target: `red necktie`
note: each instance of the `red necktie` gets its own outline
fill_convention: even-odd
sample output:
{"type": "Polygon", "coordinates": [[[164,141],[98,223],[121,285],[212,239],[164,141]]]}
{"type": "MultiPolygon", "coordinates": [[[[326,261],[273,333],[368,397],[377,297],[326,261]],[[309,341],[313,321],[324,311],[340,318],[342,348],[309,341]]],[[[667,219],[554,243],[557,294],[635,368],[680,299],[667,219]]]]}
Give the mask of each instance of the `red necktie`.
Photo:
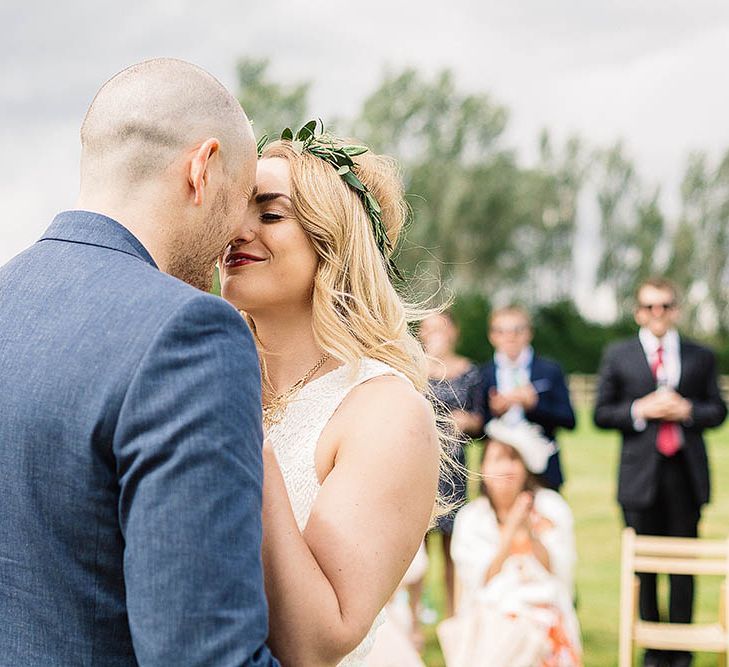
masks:
{"type": "MultiPolygon", "coordinates": [[[[664,422],[659,422],[656,444],[658,451],[665,456],[670,457],[676,454],[680,447],[681,443],[681,435],[679,426],[674,422],[664,422]]],[[[657,384],[661,375],[665,376],[665,369],[663,361],[664,348],[660,344],[656,352],[656,358],[651,368],[657,384]]]]}

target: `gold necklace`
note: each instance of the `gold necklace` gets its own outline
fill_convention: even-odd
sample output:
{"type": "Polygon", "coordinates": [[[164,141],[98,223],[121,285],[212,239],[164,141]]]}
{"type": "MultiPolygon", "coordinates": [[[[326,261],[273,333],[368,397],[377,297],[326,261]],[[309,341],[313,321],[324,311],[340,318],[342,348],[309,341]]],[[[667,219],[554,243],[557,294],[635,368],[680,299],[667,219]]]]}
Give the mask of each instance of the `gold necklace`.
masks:
{"type": "Polygon", "coordinates": [[[326,352],[311,369],[288,389],[284,392],[272,398],[270,401],[263,405],[263,424],[267,428],[280,422],[287,406],[292,396],[302,388],[326,362],[331,356],[326,352]]]}

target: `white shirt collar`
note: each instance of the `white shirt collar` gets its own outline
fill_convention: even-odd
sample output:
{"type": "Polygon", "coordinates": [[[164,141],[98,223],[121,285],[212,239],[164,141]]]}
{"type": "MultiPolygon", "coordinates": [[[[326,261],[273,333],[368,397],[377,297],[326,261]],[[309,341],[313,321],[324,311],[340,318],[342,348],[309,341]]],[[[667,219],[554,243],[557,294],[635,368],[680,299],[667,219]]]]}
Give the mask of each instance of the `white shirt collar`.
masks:
{"type": "Polygon", "coordinates": [[[494,362],[497,367],[502,368],[512,368],[527,369],[531,366],[534,354],[534,350],[530,344],[522,350],[517,359],[512,361],[506,354],[497,352],[494,353],[494,362]]]}
{"type": "Polygon", "coordinates": [[[676,329],[669,329],[664,336],[660,339],[653,334],[647,327],[641,327],[638,334],[640,342],[647,356],[655,355],[659,346],[663,345],[664,354],[668,355],[679,351],[680,347],[680,338],[676,329]]]}
{"type": "Polygon", "coordinates": [[[680,341],[679,335],[675,329],[669,330],[660,340],[648,330],[643,328],[639,332],[639,338],[649,365],[652,369],[657,359],[657,350],[659,345],[663,345],[663,365],[660,371],[659,386],[667,386],[675,389],[679,386],[681,375],[681,364],[680,341]]]}

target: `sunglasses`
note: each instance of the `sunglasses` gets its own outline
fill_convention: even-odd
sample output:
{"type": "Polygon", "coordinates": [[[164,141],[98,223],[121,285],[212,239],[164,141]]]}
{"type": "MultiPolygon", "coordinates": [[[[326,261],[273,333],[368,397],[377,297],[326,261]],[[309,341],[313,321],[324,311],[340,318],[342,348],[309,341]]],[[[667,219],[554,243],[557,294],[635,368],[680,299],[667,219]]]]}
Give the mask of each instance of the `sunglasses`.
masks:
{"type": "Polygon", "coordinates": [[[674,302],[668,302],[666,303],[638,304],[638,309],[653,312],[655,311],[662,312],[671,310],[676,307],[674,302]]]}
{"type": "Polygon", "coordinates": [[[524,333],[529,330],[529,327],[525,325],[517,325],[519,326],[507,327],[501,327],[497,326],[490,329],[491,333],[499,335],[518,334],[524,333]]]}

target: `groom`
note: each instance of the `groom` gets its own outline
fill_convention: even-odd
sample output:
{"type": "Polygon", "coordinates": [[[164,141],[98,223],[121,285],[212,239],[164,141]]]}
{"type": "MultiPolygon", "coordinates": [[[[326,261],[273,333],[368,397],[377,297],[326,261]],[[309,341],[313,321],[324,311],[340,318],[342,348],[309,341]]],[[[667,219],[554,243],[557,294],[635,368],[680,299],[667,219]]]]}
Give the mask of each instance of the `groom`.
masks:
{"type": "Polygon", "coordinates": [[[103,85],[82,123],[81,193],[75,210],[59,214],[39,242],[0,268],[0,664],[17,666],[130,665],[278,666],[266,647],[267,615],[260,558],[262,477],[259,368],[252,338],[240,315],[222,300],[208,294],[215,258],[237,231],[255,184],[256,147],[248,121],[236,100],[209,73],[182,61],[159,59],[132,66],[103,85]]]}

